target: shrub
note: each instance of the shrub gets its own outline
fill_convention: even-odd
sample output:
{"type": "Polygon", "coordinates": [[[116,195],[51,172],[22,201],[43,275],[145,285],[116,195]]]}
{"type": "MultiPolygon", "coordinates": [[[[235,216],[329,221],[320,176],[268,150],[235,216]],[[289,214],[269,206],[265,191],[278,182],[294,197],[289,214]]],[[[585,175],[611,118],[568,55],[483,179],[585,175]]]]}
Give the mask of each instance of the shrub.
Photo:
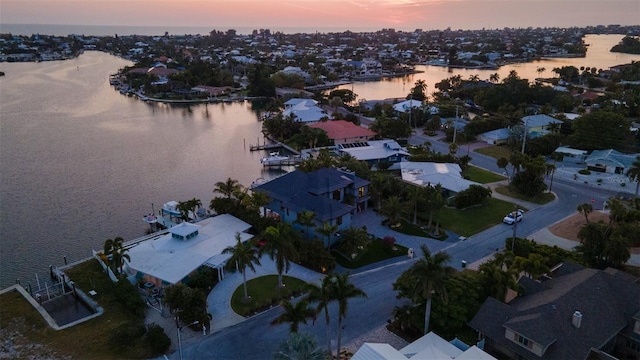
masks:
{"type": "Polygon", "coordinates": [[[478,185],[471,185],[468,189],[460,192],[455,195],[454,200],[454,206],[459,209],[465,208],[471,206],[481,204],[487,199],[491,197],[492,191],[488,188],[483,187],[478,185]]]}
{"type": "Polygon", "coordinates": [[[396,241],[395,237],[390,236],[386,236],[382,239],[382,243],[385,249],[389,250],[392,249],[396,242],[396,241]]]}
{"type": "Polygon", "coordinates": [[[169,348],[171,344],[171,341],[164,331],[162,327],[154,323],[150,324],[146,335],[144,340],[151,351],[154,355],[159,355],[165,353],[169,348]]]}
{"type": "Polygon", "coordinates": [[[144,318],[145,314],[146,307],[144,302],[140,296],[136,287],[127,280],[123,279],[114,284],[114,293],[117,299],[121,306],[132,314],[140,318],[144,318]]]}
{"type": "Polygon", "coordinates": [[[125,348],[134,345],[145,333],[145,328],[143,324],[138,322],[126,322],[114,330],[109,336],[109,343],[115,347],[125,348]]]}
{"type": "Polygon", "coordinates": [[[590,175],[591,173],[590,171],[585,169],[582,169],[578,171],[579,174],[584,175],[590,175]]]}

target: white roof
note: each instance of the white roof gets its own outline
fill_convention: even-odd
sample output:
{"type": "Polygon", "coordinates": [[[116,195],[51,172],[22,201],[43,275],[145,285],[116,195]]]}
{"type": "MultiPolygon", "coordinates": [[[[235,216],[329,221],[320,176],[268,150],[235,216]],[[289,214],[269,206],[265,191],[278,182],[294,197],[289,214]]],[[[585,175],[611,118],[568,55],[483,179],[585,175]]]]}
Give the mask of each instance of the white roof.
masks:
{"type": "Polygon", "coordinates": [[[439,359],[444,355],[450,359],[455,358],[460,355],[462,351],[433,332],[428,333],[400,350],[401,353],[412,359],[430,359],[434,358],[439,359]],[[436,357],[428,357],[431,353],[436,357]]]}
{"type": "Polygon", "coordinates": [[[400,360],[409,359],[401,353],[390,345],[385,343],[364,343],[358,350],[351,358],[351,360],[400,360]]]}
{"type": "Polygon", "coordinates": [[[456,360],[497,360],[496,358],[488,354],[474,345],[462,353],[460,356],[456,357],[456,360]]]}
{"type": "Polygon", "coordinates": [[[421,101],[415,100],[407,100],[402,102],[401,102],[394,105],[393,108],[395,111],[404,113],[409,111],[412,108],[421,108],[422,106],[423,105],[421,101]]]}
{"type": "Polygon", "coordinates": [[[420,162],[407,162],[400,163],[402,180],[420,186],[434,186],[439,184],[444,188],[455,192],[459,192],[467,189],[472,185],[482,185],[478,183],[464,179],[461,174],[461,169],[458,164],[446,163],[420,162]]]}
{"type": "Polygon", "coordinates": [[[180,226],[184,229],[192,229],[197,226],[199,234],[188,240],[181,240],[173,238],[171,232],[156,239],[144,241],[130,248],[128,253],[131,259],[129,267],[172,284],[178,283],[199,267],[206,263],[210,265],[221,265],[228,259],[229,255],[221,255],[222,251],[227,247],[236,245],[235,235],[240,232],[242,242],[250,239],[254,236],[245,232],[251,225],[227,213],[200,221],[197,225],[192,224],[175,226],[181,233],[180,226]]]}
{"type": "Polygon", "coordinates": [[[589,152],[585,150],[574,149],[569,147],[561,146],[562,147],[558,147],[554,152],[559,153],[574,155],[585,155],[589,152]]]}
{"type": "Polygon", "coordinates": [[[286,118],[287,117],[293,114],[297,121],[304,122],[315,122],[325,117],[328,117],[327,113],[321,108],[315,105],[314,100],[306,99],[302,99],[303,101],[298,102],[293,105],[288,107],[283,111],[282,116],[286,118]]]}
{"type": "Polygon", "coordinates": [[[366,142],[367,146],[347,147],[350,144],[342,144],[338,147],[339,151],[347,153],[358,160],[364,161],[371,160],[386,159],[392,156],[397,156],[399,155],[408,157],[410,154],[406,149],[402,147],[394,140],[371,140],[366,142]]]}

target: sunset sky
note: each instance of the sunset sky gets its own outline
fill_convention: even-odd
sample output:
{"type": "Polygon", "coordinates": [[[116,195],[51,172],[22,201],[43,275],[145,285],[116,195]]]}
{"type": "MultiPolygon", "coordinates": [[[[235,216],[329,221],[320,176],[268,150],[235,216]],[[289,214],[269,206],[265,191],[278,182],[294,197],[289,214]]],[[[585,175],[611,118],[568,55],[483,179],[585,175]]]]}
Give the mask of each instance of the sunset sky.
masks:
{"type": "Polygon", "coordinates": [[[266,28],[276,30],[291,27],[318,28],[341,28],[345,30],[359,28],[394,28],[398,30],[431,29],[470,29],[516,27],[563,27],[608,24],[635,25],[640,24],[640,1],[636,0],[283,0],[62,0],[0,0],[0,24],[33,24],[159,26],[208,26],[218,29],[241,27],[266,28]]]}

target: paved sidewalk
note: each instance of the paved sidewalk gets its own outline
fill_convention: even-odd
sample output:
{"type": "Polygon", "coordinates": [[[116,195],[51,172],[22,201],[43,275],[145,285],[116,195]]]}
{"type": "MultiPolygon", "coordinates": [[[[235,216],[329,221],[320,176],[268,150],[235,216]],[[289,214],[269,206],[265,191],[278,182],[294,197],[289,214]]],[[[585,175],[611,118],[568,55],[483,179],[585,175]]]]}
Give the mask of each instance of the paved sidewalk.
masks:
{"type": "MultiPolygon", "coordinates": [[[[213,318],[211,322],[212,327],[211,332],[215,333],[225,328],[239,323],[245,320],[245,318],[235,313],[232,309],[230,303],[231,296],[236,289],[243,284],[243,278],[241,272],[238,271],[233,273],[226,273],[226,277],[214,287],[214,289],[208,294],[207,301],[208,309],[213,318]]],[[[291,262],[290,271],[284,275],[297,278],[309,282],[320,283],[324,275],[291,262]]],[[[261,265],[256,267],[255,273],[248,269],[246,273],[247,281],[265,275],[273,275],[277,274],[277,269],[275,263],[267,256],[263,256],[260,260],[261,265]]]]}

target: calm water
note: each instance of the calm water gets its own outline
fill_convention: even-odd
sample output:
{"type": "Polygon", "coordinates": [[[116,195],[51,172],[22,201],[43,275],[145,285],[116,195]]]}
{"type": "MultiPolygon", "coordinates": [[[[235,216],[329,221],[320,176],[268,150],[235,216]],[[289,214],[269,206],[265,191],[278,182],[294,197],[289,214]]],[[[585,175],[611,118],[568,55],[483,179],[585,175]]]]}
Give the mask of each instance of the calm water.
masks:
{"type": "Polygon", "coordinates": [[[501,79],[507,77],[511,70],[515,70],[520,78],[532,80],[539,77],[555,77],[551,69],[572,65],[578,67],[595,67],[601,69],[607,69],[611,66],[628,63],[632,61],[640,61],[640,55],[632,55],[608,52],[610,49],[622,39],[623,35],[587,35],[584,43],[589,44],[587,56],[583,58],[569,58],[542,60],[529,63],[515,64],[493,70],[453,69],[436,66],[416,66],[416,69],[424,72],[401,78],[394,78],[376,82],[360,82],[343,86],[341,88],[352,89],[358,96],[358,100],[368,100],[406,97],[417,80],[424,80],[427,85],[427,91],[429,95],[436,90],[435,84],[443,79],[460,74],[464,80],[477,74],[481,80],[488,80],[491,74],[498,73],[501,79]],[[546,68],[544,72],[538,73],[537,68],[546,68]]]}
{"type": "Polygon", "coordinates": [[[248,186],[259,177],[269,178],[274,176],[274,172],[264,172],[258,160],[264,153],[248,151],[249,145],[257,143],[261,125],[249,103],[239,103],[186,107],[155,106],[122,95],[108,85],[108,75],[130,62],[99,52],[87,52],[77,59],[61,62],[0,64],[6,75],[0,79],[0,205],[0,284],[3,288],[21,278],[24,282],[33,281],[35,272],[45,273],[49,265],[62,265],[64,255],[71,262],[91,255],[91,249],[101,249],[105,239],[120,236],[128,240],[143,235],[147,225],[142,222],[142,216],[169,200],[185,200],[196,197],[208,206],[216,182],[231,177],[248,186]]]}
{"type": "MultiPolygon", "coordinates": [[[[0,287],[11,285],[19,278],[25,283],[35,283],[35,273],[46,274],[49,265],[62,265],[64,255],[70,262],[88,257],[93,249],[99,250],[106,239],[120,236],[127,240],[142,236],[146,228],[141,216],[150,212],[153,202],[156,212],[165,201],[198,198],[208,206],[215,183],[230,177],[247,186],[258,178],[272,179],[279,172],[264,172],[258,160],[264,153],[248,151],[248,146],[258,141],[261,125],[249,103],[242,103],[172,107],[159,104],[152,105],[121,95],[108,85],[108,76],[130,62],[99,52],[87,52],[79,58],[62,62],[24,63],[1,63],[0,69],[6,73],[0,82],[0,287]]],[[[589,36],[586,41],[592,45],[586,59],[562,59],[510,66],[497,71],[503,78],[513,68],[524,78],[532,79],[538,76],[536,69],[543,65],[551,77],[551,68],[565,65],[607,67],[640,59],[640,57],[609,53],[608,49],[620,40],[621,36],[589,36]]],[[[377,99],[405,96],[416,80],[425,79],[430,94],[436,81],[459,73],[465,78],[476,73],[484,80],[494,71],[455,70],[449,73],[446,68],[425,66],[425,73],[390,81],[357,83],[352,86],[361,99],[377,99]]]]}

